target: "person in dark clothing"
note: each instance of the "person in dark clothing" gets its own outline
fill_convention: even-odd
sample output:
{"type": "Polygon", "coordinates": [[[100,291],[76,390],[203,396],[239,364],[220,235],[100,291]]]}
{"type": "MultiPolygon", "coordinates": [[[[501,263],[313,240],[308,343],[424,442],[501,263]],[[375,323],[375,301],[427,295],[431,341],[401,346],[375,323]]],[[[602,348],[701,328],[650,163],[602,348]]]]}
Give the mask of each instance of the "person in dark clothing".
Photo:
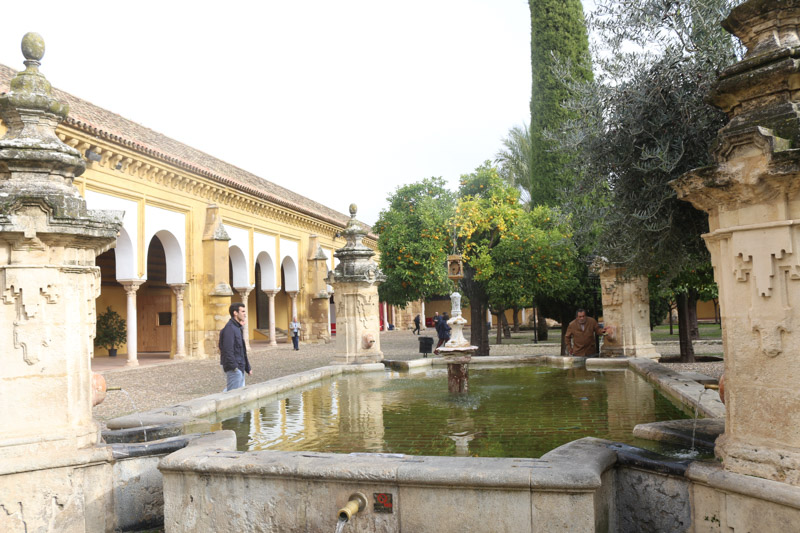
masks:
{"type": "Polygon", "coordinates": [[[439,340],[434,352],[443,344],[450,339],[451,326],[448,323],[449,317],[447,313],[443,313],[436,324],[436,328],[437,334],[439,340]]]}
{"type": "Polygon", "coordinates": [[[252,374],[252,369],[249,362],[243,337],[243,328],[246,322],[246,309],[244,304],[239,302],[230,305],[229,309],[230,319],[220,332],[219,340],[220,362],[226,377],[226,387],[223,392],[245,387],[245,374],[252,374]]]}
{"type": "Polygon", "coordinates": [[[420,316],[418,313],[413,320],[415,327],[412,333],[420,335],[420,316]]]}

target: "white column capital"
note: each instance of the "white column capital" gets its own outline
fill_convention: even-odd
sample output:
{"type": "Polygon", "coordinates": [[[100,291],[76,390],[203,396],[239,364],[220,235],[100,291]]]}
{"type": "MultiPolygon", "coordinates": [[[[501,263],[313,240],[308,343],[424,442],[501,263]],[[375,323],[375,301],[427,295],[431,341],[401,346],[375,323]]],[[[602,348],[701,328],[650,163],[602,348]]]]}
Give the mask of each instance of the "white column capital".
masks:
{"type": "Polygon", "coordinates": [[[183,299],[185,289],[188,287],[188,283],[173,283],[168,285],[173,291],[177,299],[183,299]]]}
{"type": "Polygon", "coordinates": [[[140,279],[119,279],[118,282],[122,285],[128,295],[135,293],[146,280],[140,279]]]}

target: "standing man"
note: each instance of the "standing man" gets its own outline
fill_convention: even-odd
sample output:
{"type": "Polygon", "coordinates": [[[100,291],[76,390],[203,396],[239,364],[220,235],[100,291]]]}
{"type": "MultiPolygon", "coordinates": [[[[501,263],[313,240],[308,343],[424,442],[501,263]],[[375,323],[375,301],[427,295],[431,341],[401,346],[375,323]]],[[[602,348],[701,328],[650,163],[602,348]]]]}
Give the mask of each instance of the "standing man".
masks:
{"type": "Polygon", "coordinates": [[[420,333],[420,316],[418,313],[413,320],[415,327],[412,333],[419,335],[420,333]]]}
{"type": "Polygon", "coordinates": [[[578,309],[576,317],[568,326],[565,335],[565,342],[569,355],[588,357],[595,357],[598,353],[595,335],[602,335],[606,333],[606,329],[600,327],[596,320],[591,317],[587,317],[585,309],[578,309]]]}
{"type": "Polygon", "coordinates": [[[292,334],[292,339],[294,350],[299,350],[299,331],[301,327],[300,323],[297,321],[297,317],[295,315],[289,325],[289,329],[291,330],[292,334]]]}
{"type": "Polygon", "coordinates": [[[246,309],[244,303],[238,302],[230,305],[229,309],[230,319],[220,332],[219,341],[220,361],[226,376],[226,387],[223,392],[245,387],[245,374],[253,374],[247,355],[243,335],[243,327],[246,322],[246,309]]]}
{"type": "Polygon", "coordinates": [[[438,327],[439,319],[440,319],[438,311],[436,312],[435,313],[433,319],[433,324],[434,328],[436,328],[438,327]]]}

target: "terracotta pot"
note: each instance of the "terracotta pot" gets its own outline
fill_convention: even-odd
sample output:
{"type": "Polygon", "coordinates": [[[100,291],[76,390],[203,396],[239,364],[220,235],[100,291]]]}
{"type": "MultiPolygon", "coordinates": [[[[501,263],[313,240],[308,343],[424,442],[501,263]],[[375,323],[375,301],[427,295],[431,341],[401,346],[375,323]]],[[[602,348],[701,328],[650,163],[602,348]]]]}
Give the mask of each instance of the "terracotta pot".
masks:
{"type": "Polygon", "coordinates": [[[93,373],[92,376],[92,405],[95,406],[103,402],[106,396],[107,386],[105,378],[101,374],[93,373]]]}

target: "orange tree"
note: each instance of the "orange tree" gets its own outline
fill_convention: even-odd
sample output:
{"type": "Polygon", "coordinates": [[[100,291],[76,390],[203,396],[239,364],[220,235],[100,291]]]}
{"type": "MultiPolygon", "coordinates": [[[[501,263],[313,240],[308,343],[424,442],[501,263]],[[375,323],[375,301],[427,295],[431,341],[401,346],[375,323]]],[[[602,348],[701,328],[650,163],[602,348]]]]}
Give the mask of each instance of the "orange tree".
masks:
{"type": "Polygon", "coordinates": [[[446,257],[452,246],[451,235],[452,227],[449,223],[455,206],[455,200],[452,192],[445,188],[443,178],[428,178],[419,182],[399,187],[388,199],[389,207],[381,212],[373,229],[379,236],[380,265],[387,278],[379,288],[380,299],[390,304],[405,307],[408,302],[449,293],[453,285],[447,278],[446,257]]]}
{"type": "Polygon", "coordinates": [[[538,205],[529,212],[519,203],[519,191],[500,177],[495,167],[486,162],[472,173],[462,176],[453,224],[456,228],[465,266],[462,287],[471,302],[471,343],[479,348],[478,355],[489,355],[487,322],[485,318],[487,308],[500,316],[507,309],[531,305],[536,298],[543,296],[555,297],[567,293],[575,288],[576,255],[568,219],[556,209],[538,205]]]}

